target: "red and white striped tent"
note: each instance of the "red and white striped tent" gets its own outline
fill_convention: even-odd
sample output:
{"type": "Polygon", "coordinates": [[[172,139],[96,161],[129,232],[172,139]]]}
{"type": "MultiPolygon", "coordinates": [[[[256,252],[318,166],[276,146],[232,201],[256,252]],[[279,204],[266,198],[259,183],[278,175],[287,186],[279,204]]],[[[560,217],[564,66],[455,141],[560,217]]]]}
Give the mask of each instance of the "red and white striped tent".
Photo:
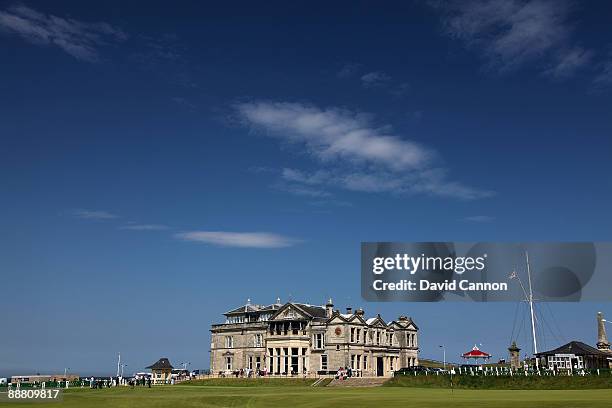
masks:
{"type": "Polygon", "coordinates": [[[467,352],[462,354],[462,358],[463,358],[467,361],[471,360],[469,359],[474,359],[477,365],[479,359],[483,359],[484,362],[492,357],[489,353],[487,353],[481,350],[475,345],[474,346],[469,352],[467,352]]]}

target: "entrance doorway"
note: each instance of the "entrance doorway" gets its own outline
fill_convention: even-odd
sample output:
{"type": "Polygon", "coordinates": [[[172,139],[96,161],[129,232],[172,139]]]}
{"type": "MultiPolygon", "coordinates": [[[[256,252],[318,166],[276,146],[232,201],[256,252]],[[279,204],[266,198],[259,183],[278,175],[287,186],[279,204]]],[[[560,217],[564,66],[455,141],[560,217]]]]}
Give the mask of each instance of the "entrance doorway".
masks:
{"type": "Polygon", "coordinates": [[[376,360],[376,376],[384,376],[384,364],[383,357],[377,357],[376,360]]]}

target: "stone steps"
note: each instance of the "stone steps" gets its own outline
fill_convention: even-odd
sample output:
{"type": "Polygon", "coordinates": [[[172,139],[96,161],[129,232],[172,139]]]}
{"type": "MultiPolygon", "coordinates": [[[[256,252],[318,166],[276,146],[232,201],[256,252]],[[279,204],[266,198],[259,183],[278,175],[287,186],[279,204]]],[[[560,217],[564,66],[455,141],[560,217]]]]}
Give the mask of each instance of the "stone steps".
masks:
{"type": "Polygon", "coordinates": [[[345,380],[333,379],[327,387],[373,387],[380,386],[391,378],[383,377],[352,377],[345,380]]]}

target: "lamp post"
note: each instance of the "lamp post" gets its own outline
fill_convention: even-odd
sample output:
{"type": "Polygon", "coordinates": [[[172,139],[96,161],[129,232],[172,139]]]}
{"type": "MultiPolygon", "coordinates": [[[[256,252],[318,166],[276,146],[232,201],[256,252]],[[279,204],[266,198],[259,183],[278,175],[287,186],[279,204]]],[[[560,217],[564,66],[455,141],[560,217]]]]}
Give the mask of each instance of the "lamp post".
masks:
{"type": "Polygon", "coordinates": [[[440,345],[439,347],[443,349],[443,369],[446,370],[446,350],[444,345],[440,345]]]}

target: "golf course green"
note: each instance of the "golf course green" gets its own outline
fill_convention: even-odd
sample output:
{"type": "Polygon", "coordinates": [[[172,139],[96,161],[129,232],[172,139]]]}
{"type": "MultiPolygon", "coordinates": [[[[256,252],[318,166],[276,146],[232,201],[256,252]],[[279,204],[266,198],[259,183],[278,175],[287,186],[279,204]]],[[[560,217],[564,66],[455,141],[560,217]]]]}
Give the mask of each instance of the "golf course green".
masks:
{"type": "MultiPolygon", "coordinates": [[[[399,387],[373,387],[369,388],[347,387],[313,387],[301,385],[255,387],[233,386],[188,386],[181,385],[149,388],[119,388],[95,390],[87,389],[70,389],[64,393],[63,401],[49,404],[58,407],[85,408],[110,407],[140,408],[183,407],[289,407],[293,408],[306,407],[354,408],[365,407],[398,407],[402,406],[421,407],[491,407],[500,408],[569,407],[608,408],[612,406],[612,389],[580,390],[484,390],[419,388],[399,387]]],[[[0,403],[1,407],[42,407],[40,402],[0,403]]]]}

